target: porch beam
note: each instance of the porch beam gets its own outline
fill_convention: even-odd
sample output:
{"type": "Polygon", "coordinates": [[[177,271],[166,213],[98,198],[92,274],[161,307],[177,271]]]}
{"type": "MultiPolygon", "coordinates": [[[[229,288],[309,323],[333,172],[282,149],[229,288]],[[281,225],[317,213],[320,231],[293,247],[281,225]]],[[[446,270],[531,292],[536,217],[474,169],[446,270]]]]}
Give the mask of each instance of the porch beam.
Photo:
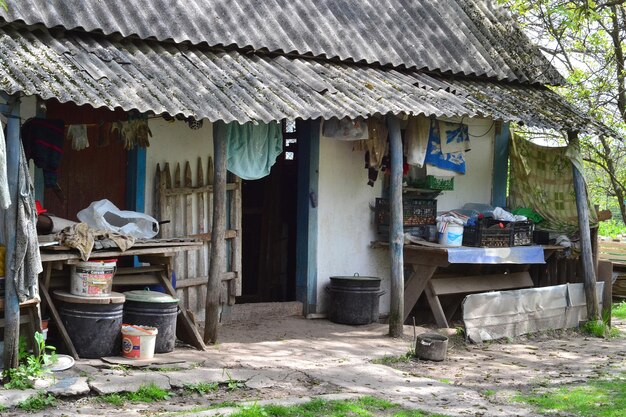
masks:
{"type": "Polygon", "coordinates": [[[403,246],[404,242],[403,221],[402,185],[403,163],[403,148],[399,121],[394,115],[387,115],[387,122],[389,134],[391,174],[389,195],[390,201],[390,234],[389,239],[390,243],[391,271],[391,298],[389,318],[389,336],[394,337],[401,337],[403,333],[404,305],[404,275],[403,246]]]}
{"type": "Polygon", "coordinates": [[[19,327],[20,319],[19,297],[15,285],[14,260],[16,245],[17,201],[18,197],[18,176],[21,147],[20,140],[20,107],[19,96],[7,96],[3,94],[3,99],[7,100],[9,115],[7,126],[6,151],[7,162],[6,166],[11,203],[9,207],[4,213],[4,236],[6,249],[5,264],[5,295],[4,312],[5,316],[4,339],[4,352],[3,357],[4,369],[16,368],[18,364],[19,327]]]}
{"type": "Polygon", "coordinates": [[[207,286],[205,317],[204,343],[216,343],[218,336],[218,329],[219,317],[221,276],[225,271],[227,252],[225,236],[226,229],[227,197],[226,185],[227,181],[227,164],[226,123],[217,120],[213,125],[214,163],[213,206],[213,216],[209,274],[207,286]]]}
{"type": "MultiPolygon", "coordinates": [[[[576,164],[572,164],[575,195],[580,233],[581,253],[584,289],[586,298],[587,316],[588,321],[600,320],[598,301],[596,295],[596,270],[594,265],[589,219],[589,206],[586,188],[583,173],[577,168],[576,164]]],[[[570,146],[574,146],[577,150],[579,146],[578,132],[572,131],[567,131],[568,139],[570,146]]]]}

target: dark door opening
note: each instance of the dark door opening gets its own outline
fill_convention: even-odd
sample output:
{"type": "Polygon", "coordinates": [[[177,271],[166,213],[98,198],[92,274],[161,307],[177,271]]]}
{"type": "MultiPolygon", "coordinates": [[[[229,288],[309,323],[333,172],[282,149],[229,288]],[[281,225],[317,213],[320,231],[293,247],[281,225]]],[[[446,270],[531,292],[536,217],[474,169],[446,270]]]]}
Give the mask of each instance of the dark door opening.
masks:
{"type": "Polygon", "coordinates": [[[283,123],[284,151],[278,158],[269,175],[263,179],[242,182],[242,296],[237,298],[237,303],[296,301],[296,252],[297,198],[298,147],[295,121],[283,123]]]}

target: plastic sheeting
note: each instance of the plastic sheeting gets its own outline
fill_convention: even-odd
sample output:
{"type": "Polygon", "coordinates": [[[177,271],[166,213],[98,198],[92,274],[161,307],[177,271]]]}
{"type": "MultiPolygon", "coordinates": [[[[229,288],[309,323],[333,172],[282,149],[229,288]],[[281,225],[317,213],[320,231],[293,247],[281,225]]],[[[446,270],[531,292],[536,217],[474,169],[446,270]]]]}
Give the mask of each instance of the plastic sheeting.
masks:
{"type": "Polygon", "coordinates": [[[448,256],[448,262],[452,263],[477,264],[544,264],[545,262],[543,247],[539,246],[520,246],[516,247],[492,248],[469,247],[447,248],[448,256]]]}

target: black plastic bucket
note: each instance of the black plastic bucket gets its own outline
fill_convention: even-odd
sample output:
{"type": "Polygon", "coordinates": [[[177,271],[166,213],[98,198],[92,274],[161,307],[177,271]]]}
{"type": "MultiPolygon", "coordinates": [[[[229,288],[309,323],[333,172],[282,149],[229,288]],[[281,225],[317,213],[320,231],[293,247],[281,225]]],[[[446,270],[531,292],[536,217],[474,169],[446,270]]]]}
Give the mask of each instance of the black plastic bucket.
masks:
{"type": "Polygon", "coordinates": [[[176,324],[178,312],[178,300],[167,295],[153,291],[140,291],[133,291],[125,292],[126,300],[124,307],[124,323],[128,324],[154,327],[158,329],[155,344],[155,353],[166,353],[171,352],[175,349],[176,335],[176,324]]]}
{"type": "Polygon", "coordinates": [[[363,277],[356,275],[354,276],[344,276],[330,277],[330,286],[326,288],[330,296],[330,301],[328,311],[328,318],[333,322],[342,324],[357,325],[369,324],[379,320],[379,297],[385,293],[380,290],[380,285],[381,279],[376,277],[363,277]]]}
{"type": "Polygon", "coordinates": [[[60,304],[59,313],[62,321],[80,358],[98,358],[106,356],[116,356],[120,354],[121,344],[121,329],[123,313],[123,303],[109,304],[64,303],[60,304]]]}

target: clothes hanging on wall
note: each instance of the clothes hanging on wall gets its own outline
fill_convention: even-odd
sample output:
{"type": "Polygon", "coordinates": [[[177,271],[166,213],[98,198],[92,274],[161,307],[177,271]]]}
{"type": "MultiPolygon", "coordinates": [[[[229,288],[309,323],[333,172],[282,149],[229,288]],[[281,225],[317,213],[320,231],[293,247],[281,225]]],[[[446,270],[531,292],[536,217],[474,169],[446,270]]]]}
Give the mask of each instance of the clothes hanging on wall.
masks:
{"type": "Polygon", "coordinates": [[[113,122],[111,125],[111,132],[118,134],[126,150],[131,150],[137,147],[145,148],[150,146],[149,138],[152,134],[149,128],[147,116],[141,115],[132,117],[129,114],[129,120],[121,122],[113,122]]]}
{"type": "Polygon", "coordinates": [[[386,157],[388,150],[388,130],[384,120],[377,118],[371,118],[367,120],[368,132],[368,139],[355,142],[353,146],[353,151],[365,151],[365,168],[368,169],[368,185],[373,186],[378,177],[378,173],[386,166],[386,157]]]}
{"type": "Polygon", "coordinates": [[[27,160],[33,159],[36,166],[43,170],[44,182],[45,187],[60,189],[58,185],[57,176],[63,153],[64,139],[64,122],[61,120],[51,120],[40,118],[31,118],[25,122],[21,129],[21,134],[25,153],[27,160]]]}
{"type": "Polygon", "coordinates": [[[430,132],[430,128],[431,122],[429,118],[423,115],[419,115],[417,116],[410,116],[408,119],[405,134],[405,154],[407,158],[407,163],[414,166],[423,167],[427,151],[430,132]]]}
{"type": "Polygon", "coordinates": [[[341,119],[333,118],[329,120],[324,120],[322,124],[322,136],[333,139],[351,141],[369,139],[369,131],[367,122],[363,118],[359,117],[354,119],[346,118],[341,119]]]}
{"type": "Polygon", "coordinates": [[[68,128],[66,138],[67,136],[67,140],[71,142],[72,149],[78,151],[88,148],[89,144],[87,132],[87,125],[83,124],[77,125],[70,125],[68,128]]]}
{"type": "Polygon", "coordinates": [[[41,263],[36,227],[37,215],[34,198],[34,189],[30,179],[28,164],[23,147],[20,145],[20,157],[18,175],[18,188],[16,230],[16,246],[14,256],[10,266],[14,273],[15,284],[20,302],[34,298],[38,299],[38,276],[43,270],[41,263]]]}
{"type": "Polygon", "coordinates": [[[462,151],[451,153],[443,153],[441,145],[441,140],[439,123],[435,120],[431,120],[431,124],[427,152],[425,159],[425,163],[444,170],[465,174],[466,164],[465,165],[464,151],[462,151]]]}
{"type": "Polygon", "coordinates": [[[280,123],[276,122],[254,124],[250,122],[241,125],[234,122],[225,125],[225,133],[227,144],[227,169],[244,180],[253,180],[262,178],[268,175],[278,156],[282,153],[283,147],[282,127],[280,123]]]}
{"type": "Polygon", "coordinates": [[[438,120],[441,148],[443,154],[450,154],[459,152],[470,151],[470,142],[468,130],[468,126],[460,123],[452,123],[440,120],[438,120]]]}
{"type": "Polygon", "coordinates": [[[7,161],[6,144],[3,127],[0,123],[0,209],[7,209],[11,203],[11,199],[9,191],[7,172],[7,161]]]}

